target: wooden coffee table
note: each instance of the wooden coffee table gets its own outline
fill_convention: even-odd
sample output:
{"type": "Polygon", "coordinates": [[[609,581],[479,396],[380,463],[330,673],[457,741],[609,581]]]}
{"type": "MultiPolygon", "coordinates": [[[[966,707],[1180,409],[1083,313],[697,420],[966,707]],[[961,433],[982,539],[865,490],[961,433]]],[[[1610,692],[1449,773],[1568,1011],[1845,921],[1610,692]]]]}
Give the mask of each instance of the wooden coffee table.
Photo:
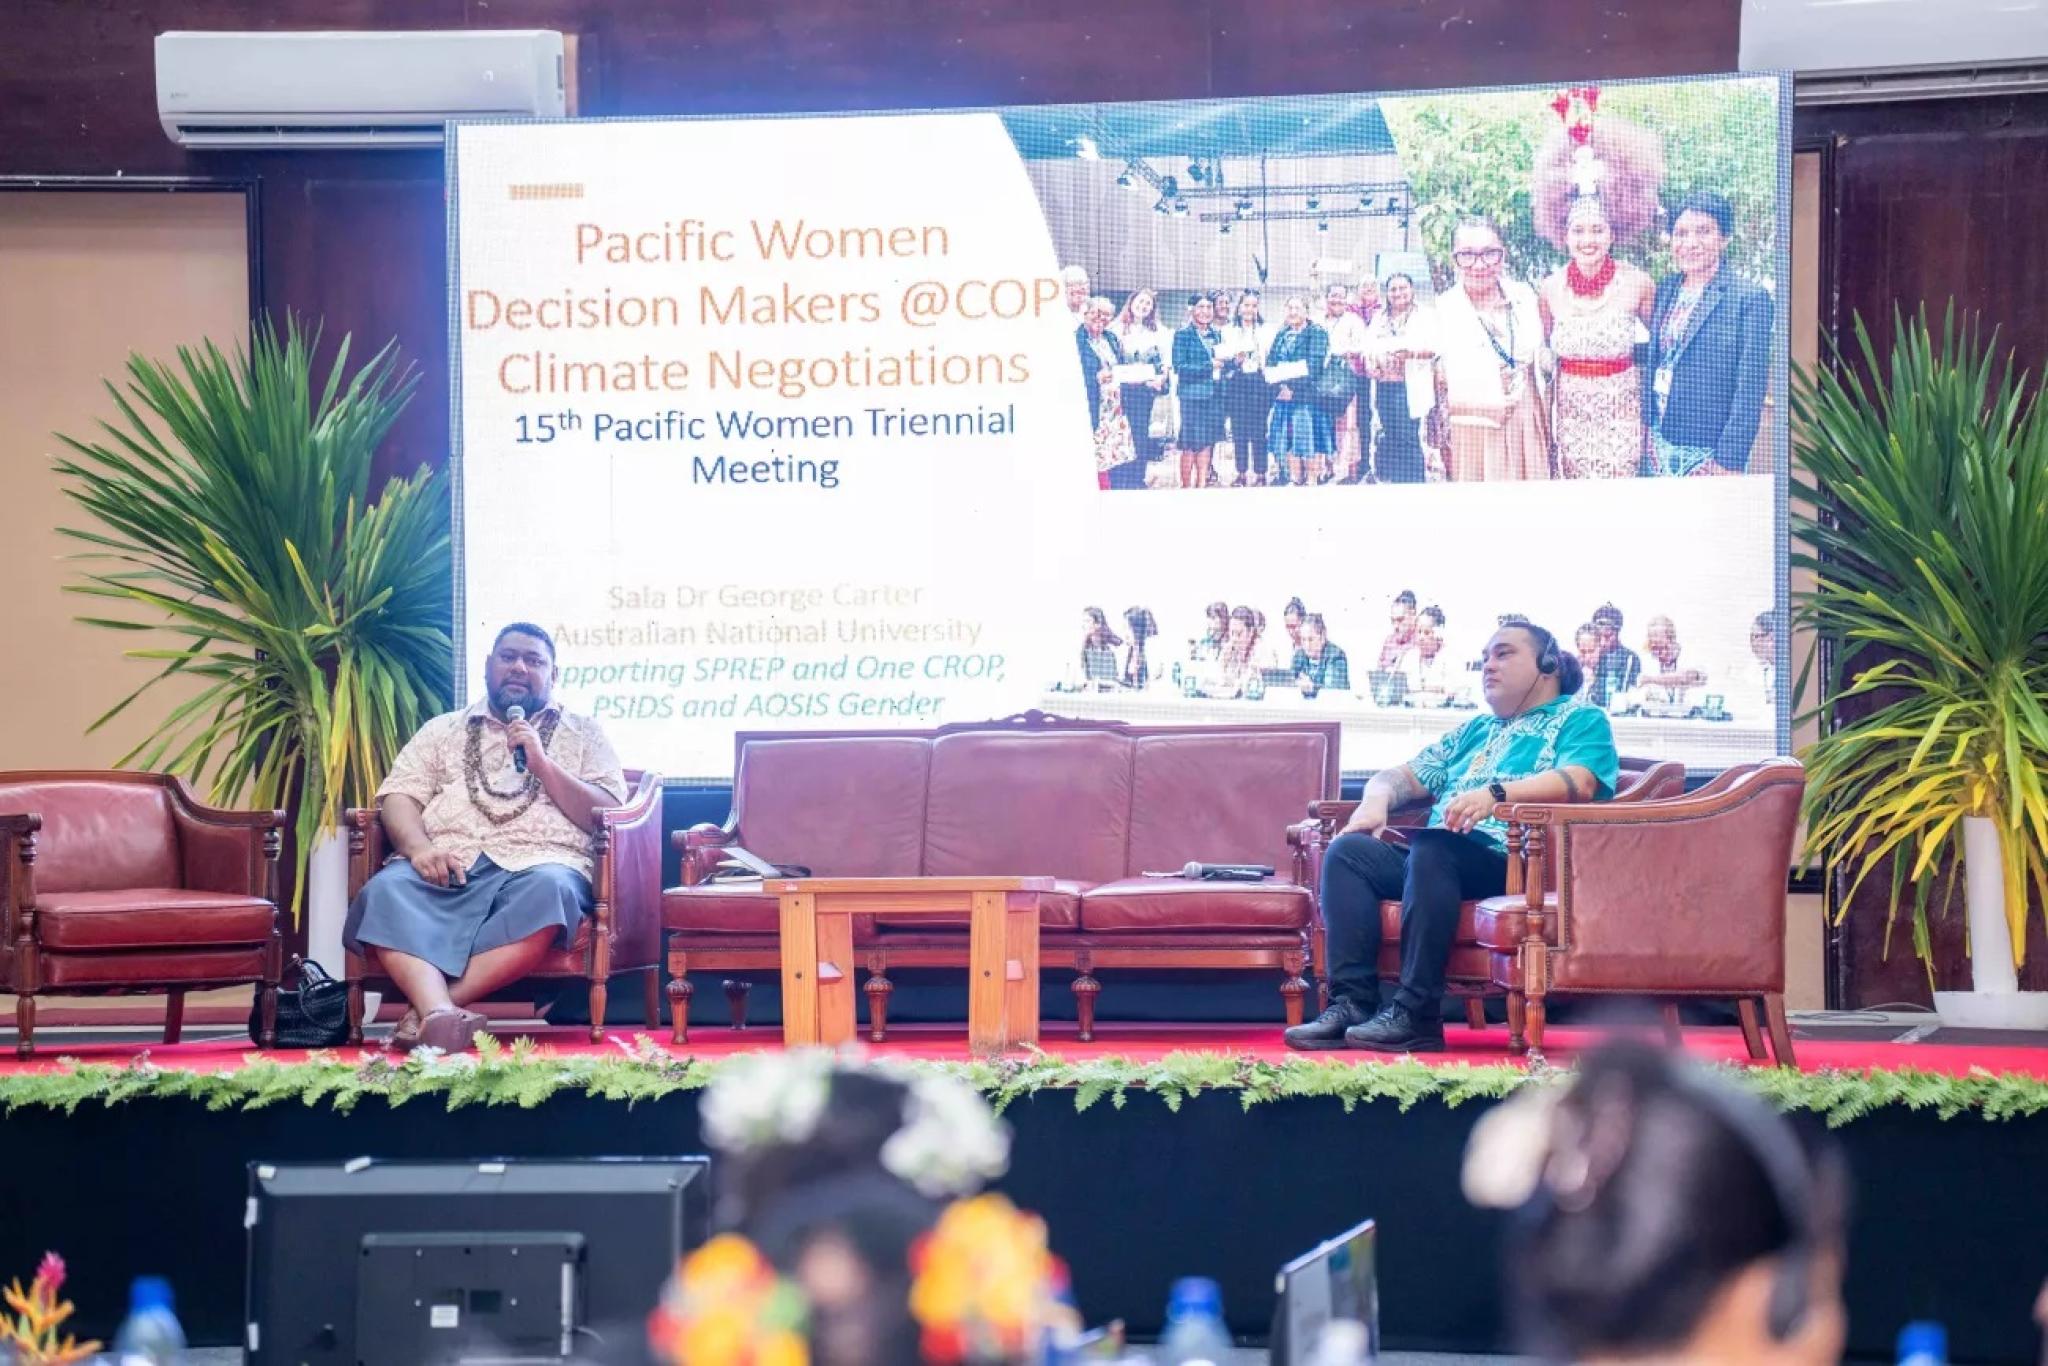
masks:
{"type": "Polygon", "coordinates": [[[1039,897],[1053,889],[1052,877],[767,878],[762,889],[779,898],[783,1029],[785,1045],[835,1045],[854,1039],[856,1028],[853,923],[854,915],[922,916],[966,913],[969,917],[969,1046],[976,1053],[990,1053],[1037,1042],[1039,1026],[1039,897]]]}

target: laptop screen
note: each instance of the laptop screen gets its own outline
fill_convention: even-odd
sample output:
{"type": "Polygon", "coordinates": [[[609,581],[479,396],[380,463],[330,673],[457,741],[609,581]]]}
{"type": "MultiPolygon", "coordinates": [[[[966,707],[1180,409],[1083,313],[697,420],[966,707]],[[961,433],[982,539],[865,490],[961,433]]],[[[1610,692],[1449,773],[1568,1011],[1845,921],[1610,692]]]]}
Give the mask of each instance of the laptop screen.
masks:
{"type": "Polygon", "coordinates": [[[1379,1339],[1375,1254],[1376,1227],[1370,1219],[1327,1241],[1281,1268],[1276,1279],[1277,1302],[1270,1356],[1276,1366],[1299,1366],[1309,1360],[1331,1320],[1352,1320],[1365,1325],[1368,1353],[1377,1360],[1379,1339]]]}

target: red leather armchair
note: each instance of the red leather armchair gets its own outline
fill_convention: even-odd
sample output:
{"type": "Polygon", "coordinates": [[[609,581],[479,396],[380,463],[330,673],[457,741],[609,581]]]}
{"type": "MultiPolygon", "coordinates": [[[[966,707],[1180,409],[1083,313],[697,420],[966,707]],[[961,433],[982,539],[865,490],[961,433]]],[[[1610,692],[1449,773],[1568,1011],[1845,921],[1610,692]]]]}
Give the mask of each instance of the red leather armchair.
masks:
{"type": "MultiPolygon", "coordinates": [[[[624,805],[601,812],[601,827],[590,837],[594,868],[594,909],[567,948],[553,952],[530,977],[537,979],[584,978],[590,985],[590,1041],[602,1042],[610,976],[619,972],[643,973],[644,1021],[652,1028],[660,1019],[661,784],[657,773],[626,770],[629,796],[624,805]]],[[[352,808],[344,815],[349,841],[348,895],[351,901],[392,852],[376,808],[352,808]]],[[[364,992],[368,985],[392,985],[376,968],[373,948],[369,957],[349,953],[346,964],[350,1044],[362,1043],[364,992]]]]}
{"type": "Polygon", "coordinates": [[[259,1046],[273,1046],[277,989],[283,961],[275,888],[283,812],[222,810],[203,805],[185,781],[171,775],[129,772],[37,771],[0,773],[0,986],[15,994],[19,1056],[32,1056],[37,996],[168,992],[164,1042],[179,1042],[186,991],[254,983],[259,990],[259,1046]]]}
{"type": "MultiPolygon", "coordinates": [[[[1483,998],[1504,996],[1506,990],[1494,982],[1494,954],[1479,938],[1480,901],[1462,903],[1447,972],[1448,993],[1464,1000],[1468,1024],[1475,1029],[1485,1028],[1483,998]]],[[[1312,960],[1321,1006],[1328,1007],[1328,973],[1326,939],[1320,895],[1322,854],[1359,805],[1352,800],[1316,802],[1310,805],[1310,819],[1291,830],[1290,839],[1302,852],[1317,891],[1317,912],[1311,928],[1312,960]]],[[[1623,756],[1615,797],[1608,804],[1630,804],[1680,794],[1686,773],[1679,763],[1623,756]]],[[[1391,980],[1400,974],[1400,900],[1393,899],[1381,903],[1382,931],[1381,977],[1391,980]]],[[[1408,831],[1426,824],[1429,807],[1420,805],[1395,811],[1381,838],[1402,843],[1408,831]]],[[[1511,896],[1522,892],[1524,870],[1520,858],[1509,858],[1507,890],[1511,896]]]]}
{"type": "Polygon", "coordinates": [[[1524,874],[1520,891],[1479,904],[1476,935],[1492,956],[1492,984],[1508,994],[1512,1044],[1541,1048],[1547,997],[1553,993],[1735,999],[1751,1057],[1766,1057],[1755,1007],[1762,1001],[1777,1064],[1795,1064],[1784,1007],[1786,886],[1804,791],[1804,768],[1793,759],[1733,767],[1693,794],[1630,804],[1571,806],[1512,804],[1500,808],[1524,874]]]}

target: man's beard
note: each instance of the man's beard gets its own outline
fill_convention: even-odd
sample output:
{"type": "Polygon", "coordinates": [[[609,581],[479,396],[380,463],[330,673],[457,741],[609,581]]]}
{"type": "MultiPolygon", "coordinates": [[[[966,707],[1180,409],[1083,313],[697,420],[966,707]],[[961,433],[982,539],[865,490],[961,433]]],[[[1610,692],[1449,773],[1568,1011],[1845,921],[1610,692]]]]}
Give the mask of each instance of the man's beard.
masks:
{"type": "Polygon", "coordinates": [[[503,687],[490,689],[488,700],[492,710],[500,716],[504,716],[512,705],[522,707],[530,717],[546,707],[548,701],[547,691],[543,688],[508,693],[503,687]]]}

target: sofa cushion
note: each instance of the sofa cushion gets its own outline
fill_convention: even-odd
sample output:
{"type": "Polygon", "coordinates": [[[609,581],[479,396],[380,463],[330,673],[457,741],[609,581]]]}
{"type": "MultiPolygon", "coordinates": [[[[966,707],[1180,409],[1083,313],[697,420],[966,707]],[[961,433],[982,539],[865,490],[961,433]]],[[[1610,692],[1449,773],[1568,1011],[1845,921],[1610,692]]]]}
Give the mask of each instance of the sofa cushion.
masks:
{"type": "MultiPolygon", "coordinates": [[[[1446,963],[1446,979],[1461,983],[1486,983],[1494,979],[1494,961],[1498,956],[1481,947],[1459,943],[1453,947],[1446,963]]],[[[1389,940],[1382,943],[1379,971],[1381,978],[1390,986],[1399,980],[1401,969],[1401,950],[1398,941],[1389,940]]]]}
{"type": "Polygon", "coordinates": [[[1246,730],[1239,732],[1146,735],[1135,738],[1129,856],[1122,875],[1178,869],[1189,861],[1258,863],[1273,866],[1282,877],[1292,877],[1292,853],[1285,839],[1286,826],[1304,819],[1309,802],[1336,793],[1329,787],[1329,738],[1320,732],[1246,730]]]}
{"type": "Polygon", "coordinates": [[[921,736],[749,738],[741,751],[732,806],[743,847],[770,862],[808,867],[816,877],[914,876],[920,871],[931,743],[921,736]]]}
{"type": "Polygon", "coordinates": [[[1268,881],[1260,884],[1143,878],[1119,880],[1090,888],[1081,898],[1081,924],[1087,933],[1132,932],[1205,932],[1297,930],[1308,924],[1312,900],[1309,890],[1289,882],[1268,881]]]}
{"type": "Polygon", "coordinates": [[[779,898],[762,892],[760,880],[733,880],[692,886],[667,888],[662,895],[662,917],[665,930],[707,933],[774,935],[779,933],[779,898]]]}
{"type": "Polygon", "coordinates": [[[40,957],[39,970],[45,994],[59,994],[66,988],[129,987],[144,989],[182,984],[217,985],[262,981],[271,950],[266,944],[209,946],[187,950],[169,950],[148,954],[47,952],[40,957]]]}
{"type": "Polygon", "coordinates": [[[54,950],[114,950],[259,943],[269,940],[276,917],[272,903],[258,898],[175,888],[149,888],[132,890],[37,893],[37,931],[40,944],[54,950]]]}
{"type": "MultiPolygon", "coordinates": [[[[1080,928],[1079,906],[1086,884],[1068,879],[1055,879],[1052,892],[1040,894],[1040,930],[1072,932],[1080,928]]],[[[908,933],[925,933],[940,931],[965,933],[969,923],[968,914],[904,916],[884,914],[873,917],[876,924],[883,932],[908,933]]]]}
{"type": "Polygon", "coordinates": [[[1094,884],[1121,878],[1126,868],[1132,785],[1132,743],[1127,737],[1099,730],[1068,733],[965,732],[942,735],[932,743],[922,872],[929,876],[995,875],[1050,876],[1094,884]]]}
{"type": "MultiPolygon", "coordinates": [[[[1460,904],[1456,928],[1453,939],[1454,944],[1477,944],[1477,919],[1479,903],[1467,901],[1460,904]]],[[[1401,932],[1401,900],[1383,900],[1380,905],[1382,937],[1384,941],[1398,942],[1401,932]]],[[[1522,899],[1517,895],[1512,899],[1519,905],[1522,899]]]]}
{"type": "Polygon", "coordinates": [[[36,881],[39,892],[90,892],[132,887],[171,887],[181,882],[179,846],[166,788],[156,783],[74,779],[0,784],[0,814],[39,813],[43,824],[37,839],[36,881]]]}
{"type": "MultiPolygon", "coordinates": [[[[1526,896],[1519,894],[1511,894],[1487,899],[1471,907],[1472,923],[1470,935],[1464,933],[1465,925],[1462,913],[1460,942],[1477,944],[1496,951],[1511,953],[1519,948],[1527,934],[1526,896]]],[[[1552,913],[1544,917],[1544,935],[1546,942],[1554,946],[1558,943],[1557,894],[1550,893],[1545,895],[1545,904],[1552,913]]]]}
{"type": "MultiPolygon", "coordinates": [[[[762,892],[759,879],[736,879],[692,886],[666,888],[662,894],[662,922],[664,930],[697,934],[771,936],[779,935],[779,898],[762,892]]],[[[874,916],[856,915],[853,920],[856,939],[866,939],[874,930],[874,916]]]]}

